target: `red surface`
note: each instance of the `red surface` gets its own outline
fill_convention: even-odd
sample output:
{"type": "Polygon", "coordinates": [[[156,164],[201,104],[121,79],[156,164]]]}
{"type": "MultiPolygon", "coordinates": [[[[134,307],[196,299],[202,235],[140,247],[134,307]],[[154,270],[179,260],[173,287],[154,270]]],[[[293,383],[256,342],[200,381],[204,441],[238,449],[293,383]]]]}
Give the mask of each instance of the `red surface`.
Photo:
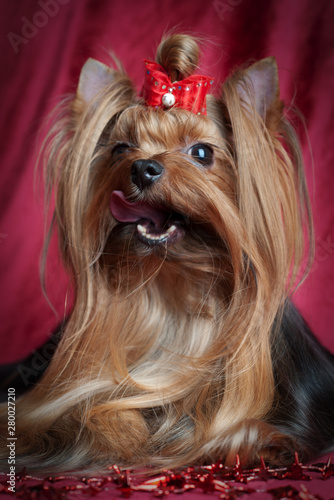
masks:
{"type": "MultiPolygon", "coordinates": [[[[307,142],[303,137],[307,175],[311,189],[316,231],[316,257],[313,272],[296,296],[296,301],[320,340],[334,352],[334,337],[332,333],[334,307],[334,209],[333,202],[334,184],[333,169],[334,61],[334,3],[330,0],[216,0],[208,2],[203,0],[148,0],[144,2],[127,0],[22,0],[18,2],[2,0],[0,4],[1,104],[0,144],[1,149],[0,240],[1,277],[0,282],[1,316],[0,363],[16,361],[42,343],[58,322],[43,296],[39,282],[38,265],[43,239],[43,195],[38,202],[33,184],[36,153],[42,137],[37,135],[45,118],[61,96],[75,90],[81,66],[89,56],[108,62],[106,49],[113,48],[140,89],[143,76],[143,58],[153,58],[156,47],[164,31],[177,25],[180,30],[202,35],[205,41],[204,58],[199,72],[215,77],[215,86],[234,67],[248,60],[274,55],[278,63],[282,96],[287,103],[292,100],[305,116],[313,151],[315,182],[312,186],[311,157],[307,142]]],[[[66,279],[60,268],[53,243],[48,276],[50,297],[59,313],[63,314],[66,290],[66,279]]]]}
{"type": "Polygon", "coordinates": [[[289,498],[296,500],[329,500],[334,498],[334,471],[333,464],[325,456],[314,466],[303,466],[297,462],[288,467],[274,470],[264,467],[260,469],[243,470],[236,466],[228,469],[216,467],[210,468],[198,467],[196,471],[190,472],[185,469],[181,471],[167,471],[160,475],[152,478],[125,473],[116,472],[111,466],[110,474],[102,476],[98,474],[89,477],[80,475],[66,477],[59,475],[45,478],[41,478],[36,475],[19,474],[15,479],[0,473],[0,499],[12,497],[29,499],[80,500],[90,497],[94,497],[98,500],[106,500],[120,498],[130,498],[134,500],[142,500],[184,495],[185,500],[199,500],[205,498],[232,500],[240,497],[244,500],[277,500],[289,498]]]}

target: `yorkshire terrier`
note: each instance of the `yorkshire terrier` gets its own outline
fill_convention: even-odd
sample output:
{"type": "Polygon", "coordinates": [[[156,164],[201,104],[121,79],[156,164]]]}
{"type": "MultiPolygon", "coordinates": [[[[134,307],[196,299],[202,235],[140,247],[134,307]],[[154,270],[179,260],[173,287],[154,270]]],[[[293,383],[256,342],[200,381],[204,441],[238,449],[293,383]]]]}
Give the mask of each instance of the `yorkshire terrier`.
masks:
{"type": "MultiPolygon", "coordinates": [[[[268,464],[287,464],[296,451],[304,462],[334,446],[334,358],[317,342],[289,299],[302,274],[305,253],[312,254],[312,223],[300,147],[279,95],[276,59],[266,58],[246,68],[236,70],[224,83],[219,97],[211,95],[213,79],[193,74],[199,62],[199,47],[195,38],[177,33],[161,41],[155,62],[145,60],[145,78],[140,98],[120,65],[117,71],[89,58],[82,70],[76,96],[51,132],[46,145],[48,192],[54,189],[56,204],[53,220],[57,228],[63,260],[75,287],[75,304],[64,327],[55,356],[38,384],[20,398],[17,404],[16,454],[18,462],[31,469],[50,471],[102,470],[115,463],[124,468],[152,466],[155,470],[222,459],[227,464],[234,462],[237,453],[244,464],[255,464],[262,456],[268,464]]],[[[3,411],[3,429],[7,429],[6,407],[3,411]]]]}

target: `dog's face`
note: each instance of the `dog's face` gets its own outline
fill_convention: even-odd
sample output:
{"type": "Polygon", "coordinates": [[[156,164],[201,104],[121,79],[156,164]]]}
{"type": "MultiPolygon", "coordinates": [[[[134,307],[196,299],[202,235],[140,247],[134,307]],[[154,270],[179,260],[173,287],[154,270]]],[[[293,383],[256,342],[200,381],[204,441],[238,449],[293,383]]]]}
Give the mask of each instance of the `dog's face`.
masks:
{"type": "Polygon", "coordinates": [[[169,259],[169,248],[173,254],[186,251],[189,247],[201,244],[210,246],[217,238],[222,229],[217,220],[217,209],[222,215],[226,204],[230,205],[234,198],[235,186],[234,173],[228,160],[227,143],[216,126],[206,117],[194,115],[187,111],[158,111],[136,106],[123,112],[110,133],[111,161],[106,167],[109,180],[105,185],[111,195],[110,211],[117,224],[114,231],[114,237],[127,234],[128,241],[128,249],[141,254],[153,253],[169,259]]]}
{"type": "MultiPolygon", "coordinates": [[[[200,304],[215,280],[215,274],[222,266],[231,277],[232,273],[227,241],[233,242],[235,231],[241,222],[236,201],[236,176],[227,137],[222,126],[217,125],[207,117],[195,115],[187,110],[158,110],[135,104],[124,110],[108,130],[103,133],[102,159],[97,165],[93,199],[87,214],[88,218],[98,224],[96,217],[102,206],[109,223],[105,228],[106,243],[100,261],[104,274],[112,288],[122,286],[127,291],[131,280],[135,288],[155,275],[160,281],[160,288],[173,278],[173,287],[183,287],[181,295],[189,305],[189,292],[193,298],[198,289],[196,304],[200,304]],[[192,280],[192,290],[185,291],[184,280],[192,280]]],[[[226,285],[230,278],[225,283],[225,293],[230,294],[233,284],[226,285]]]]}

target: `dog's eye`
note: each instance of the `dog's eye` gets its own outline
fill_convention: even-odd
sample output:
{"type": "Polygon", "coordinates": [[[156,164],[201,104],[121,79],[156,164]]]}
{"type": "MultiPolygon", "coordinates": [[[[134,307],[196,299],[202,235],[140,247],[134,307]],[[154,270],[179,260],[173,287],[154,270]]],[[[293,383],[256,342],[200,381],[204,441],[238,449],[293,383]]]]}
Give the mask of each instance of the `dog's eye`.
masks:
{"type": "Polygon", "coordinates": [[[197,144],[190,149],[190,154],[194,159],[197,162],[202,164],[203,165],[208,166],[212,165],[213,161],[213,151],[211,147],[207,145],[203,144],[197,144]]]}
{"type": "Polygon", "coordinates": [[[130,151],[130,147],[128,144],[124,143],[118,143],[112,150],[112,156],[120,156],[126,154],[130,151]]]}

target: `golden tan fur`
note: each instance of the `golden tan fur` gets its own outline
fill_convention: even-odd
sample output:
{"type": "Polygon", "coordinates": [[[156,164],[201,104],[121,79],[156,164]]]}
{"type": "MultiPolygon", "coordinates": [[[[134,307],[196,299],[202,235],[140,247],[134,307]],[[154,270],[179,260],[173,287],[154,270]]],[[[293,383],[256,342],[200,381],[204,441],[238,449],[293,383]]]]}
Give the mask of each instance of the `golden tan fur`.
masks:
{"type": "MultiPolygon", "coordinates": [[[[274,62],[268,59],[258,65],[269,66],[274,94],[259,107],[246,69],[237,71],[225,82],[220,98],[208,97],[208,116],[197,116],[183,109],[157,110],[144,106],[136,97],[130,80],[123,73],[110,70],[110,81],[88,104],[79,92],[65,125],[64,120],[52,131],[48,148],[47,180],[56,197],[55,217],[63,260],[73,281],[76,297],[73,311],[67,323],[57,352],[41,382],[20,399],[17,408],[18,441],[17,448],[20,463],[28,467],[58,472],[79,469],[102,469],[114,462],[125,468],[152,465],[158,469],[219,458],[232,462],[238,452],[244,462],[254,462],[261,456],[273,462],[284,460],[285,452],[295,449],[296,443],[266,422],[272,409],[275,392],[270,344],[274,323],[296,281],[304,253],[303,220],[310,214],[298,142],[282,111],[274,62]],[[130,200],[144,199],[187,216],[192,224],[177,243],[149,248],[136,240],[134,226],[118,224],[111,215],[109,207],[110,193],[118,188],[130,200]],[[131,166],[136,159],[155,159],[164,166],[165,174],[149,191],[139,194],[129,180],[131,166]],[[213,145],[215,160],[211,169],[199,169],[186,152],[187,148],[199,142],[213,145]],[[111,159],[111,150],[118,141],[137,145],[120,159],[111,159]]],[[[165,64],[171,53],[178,58],[167,40],[158,52],[161,64],[165,64]]],[[[198,47],[193,40],[186,36],[189,47],[198,47]]],[[[177,78],[187,70],[176,71],[177,78]]]]}

